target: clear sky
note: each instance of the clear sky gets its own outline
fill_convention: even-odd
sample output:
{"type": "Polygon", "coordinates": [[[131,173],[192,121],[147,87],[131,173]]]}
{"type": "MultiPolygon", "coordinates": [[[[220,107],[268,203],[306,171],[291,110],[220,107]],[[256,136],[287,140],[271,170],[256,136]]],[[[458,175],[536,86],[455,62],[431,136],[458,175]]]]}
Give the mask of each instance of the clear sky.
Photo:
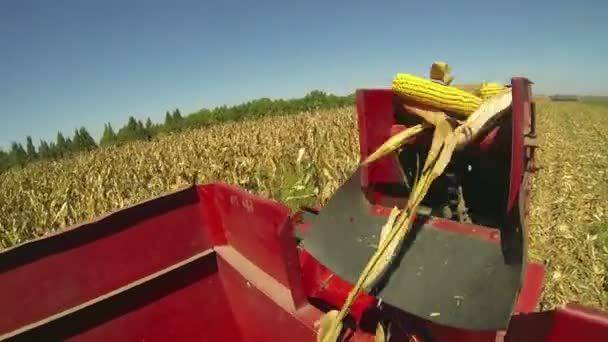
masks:
{"type": "Polygon", "coordinates": [[[130,115],[143,119],[149,116],[155,121],[163,120],[165,111],[178,107],[184,113],[223,104],[233,104],[259,97],[298,97],[315,88],[344,95],[359,87],[388,87],[395,73],[404,72],[426,76],[431,62],[443,59],[453,66],[457,82],[497,81],[506,83],[511,76],[526,76],[535,81],[535,93],[570,93],[608,95],[608,0],[415,1],[318,1],[314,0],[254,1],[208,0],[191,1],[63,0],[1,0],[0,5],[0,147],[7,147],[12,140],[22,141],[30,134],[37,145],[39,138],[54,139],[58,130],[71,135],[75,127],[84,125],[97,140],[105,123],[109,121],[118,129],[130,115]]]}

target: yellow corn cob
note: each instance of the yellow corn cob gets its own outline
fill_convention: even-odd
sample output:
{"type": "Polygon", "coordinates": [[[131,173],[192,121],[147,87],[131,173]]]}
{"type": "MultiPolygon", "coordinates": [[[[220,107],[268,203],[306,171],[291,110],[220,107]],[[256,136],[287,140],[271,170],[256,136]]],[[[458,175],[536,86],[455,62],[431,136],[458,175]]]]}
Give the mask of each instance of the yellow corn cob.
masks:
{"type": "Polygon", "coordinates": [[[485,100],[503,90],[507,88],[506,87],[500,84],[494,83],[484,83],[480,86],[479,90],[480,96],[485,100]]]}
{"type": "Polygon", "coordinates": [[[447,63],[438,61],[432,64],[430,74],[430,78],[434,80],[440,81],[447,85],[448,85],[455,79],[451,75],[451,67],[447,63]]]}
{"type": "Polygon", "coordinates": [[[479,97],[480,95],[479,90],[481,85],[479,84],[454,84],[450,86],[466,91],[479,97]]]}
{"type": "Polygon", "coordinates": [[[467,116],[473,113],[482,103],[482,99],[464,90],[455,87],[443,85],[430,80],[408,74],[397,74],[392,83],[392,89],[398,94],[424,104],[446,111],[461,114],[467,116]]]}

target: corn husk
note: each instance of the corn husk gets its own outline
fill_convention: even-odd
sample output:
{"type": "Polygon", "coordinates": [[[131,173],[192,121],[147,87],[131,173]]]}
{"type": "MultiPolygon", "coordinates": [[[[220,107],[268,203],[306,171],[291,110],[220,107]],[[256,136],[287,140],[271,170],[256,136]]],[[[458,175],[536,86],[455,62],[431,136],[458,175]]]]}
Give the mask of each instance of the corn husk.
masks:
{"type": "Polygon", "coordinates": [[[388,338],[383,326],[382,325],[380,322],[377,325],[374,342],[387,342],[388,340],[388,338]]]}
{"type": "Polygon", "coordinates": [[[379,244],[387,243],[388,245],[387,249],[378,262],[378,265],[370,270],[370,275],[363,283],[362,287],[370,290],[382,273],[385,271],[400,245],[401,237],[404,237],[406,231],[399,232],[396,234],[400,237],[389,242],[387,241],[394,229],[398,228],[395,223],[400,213],[399,208],[394,207],[389,215],[387,222],[382,228],[380,234],[379,244]]]}
{"type": "Polygon", "coordinates": [[[342,320],[337,320],[339,313],[337,310],[331,310],[322,316],[320,320],[319,329],[317,337],[317,341],[322,342],[335,342],[338,338],[342,329],[342,320]]]}
{"type": "Polygon", "coordinates": [[[404,130],[392,136],[375,151],[371,154],[363,161],[362,165],[366,165],[384,156],[388,155],[392,153],[402,146],[413,137],[423,132],[423,131],[430,126],[424,125],[415,125],[404,130]]]}

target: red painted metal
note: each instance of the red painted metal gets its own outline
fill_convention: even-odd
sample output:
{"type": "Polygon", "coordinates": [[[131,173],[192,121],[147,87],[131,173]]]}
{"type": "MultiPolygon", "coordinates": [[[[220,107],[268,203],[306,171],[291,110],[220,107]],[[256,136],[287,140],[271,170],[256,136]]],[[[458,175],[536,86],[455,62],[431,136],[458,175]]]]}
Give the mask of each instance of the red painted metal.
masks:
{"type": "Polygon", "coordinates": [[[177,262],[211,246],[201,228],[202,220],[198,212],[198,198],[195,191],[188,190],[177,194],[159,198],[154,201],[117,212],[51,237],[34,241],[2,253],[0,260],[0,301],[2,308],[11,308],[10,314],[0,314],[0,332],[6,332],[85,302],[177,262]],[[175,227],[179,227],[180,234],[175,233],[175,227]]]}
{"type": "Polygon", "coordinates": [[[605,341],[608,337],[608,314],[603,312],[579,305],[573,304],[569,304],[555,311],[553,324],[547,339],[552,342],[581,341],[605,341]]]}
{"type": "MultiPolygon", "coordinates": [[[[360,159],[363,160],[372,153],[387,139],[391,136],[391,129],[395,122],[393,115],[393,98],[394,94],[391,89],[363,89],[357,91],[357,107],[359,131],[360,159]]],[[[393,158],[382,158],[367,167],[362,169],[361,176],[362,187],[367,187],[370,183],[379,182],[398,182],[401,178],[393,158]]]]}
{"type": "Polygon", "coordinates": [[[543,282],[545,274],[545,266],[539,263],[530,262],[526,266],[525,274],[523,282],[522,289],[515,307],[515,313],[530,313],[537,309],[538,303],[542,293],[543,282]]]}
{"type": "MultiPolygon", "coordinates": [[[[317,324],[324,310],[342,305],[352,286],[318,263],[305,251],[299,250],[293,238],[294,223],[300,229],[306,229],[307,222],[297,222],[286,206],[223,184],[208,184],[188,188],[124,209],[52,236],[24,244],[0,254],[0,340],[137,341],[314,341],[317,324]]],[[[535,312],[541,292],[544,266],[529,262],[513,318],[507,332],[473,332],[444,327],[415,319],[402,312],[394,313],[408,341],[427,341],[428,334],[438,341],[601,341],[608,335],[608,315],[585,307],[570,305],[545,312],[535,312]]],[[[388,124],[381,130],[370,130],[370,121],[361,121],[362,157],[396,130],[392,123],[389,90],[359,92],[358,105],[360,117],[372,117],[388,124]]],[[[355,330],[350,329],[351,341],[372,341],[378,313],[373,296],[364,293],[359,296],[352,310],[352,317],[361,324],[355,330]]],[[[491,229],[436,221],[434,226],[492,241],[499,239],[491,229]]],[[[386,159],[369,167],[361,181],[394,181],[398,176],[390,172],[392,160],[386,159]]]]}
{"type": "MultiPolygon", "coordinates": [[[[305,292],[299,256],[287,207],[223,184],[210,184],[183,190],[143,203],[47,238],[19,246],[0,255],[0,287],[4,302],[0,309],[0,317],[3,321],[0,339],[29,341],[53,338],[74,341],[112,340],[123,341],[211,340],[244,341],[314,341],[315,326],[323,311],[310,303],[305,292]]],[[[371,335],[362,331],[355,331],[354,340],[367,341],[371,335]]]]}
{"type": "MultiPolygon", "coordinates": [[[[339,308],[345,303],[349,292],[352,288],[352,284],[348,283],[321,264],[305,250],[300,251],[300,262],[302,266],[303,276],[306,292],[308,297],[315,300],[319,300],[334,308],[339,308]]],[[[350,313],[355,320],[360,321],[365,311],[372,307],[375,302],[375,298],[363,291],[356,299],[353,304],[350,313]]]]}
{"type": "Polygon", "coordinates": [[[226,243],[233,247],[246,258],[284,285],[293,289],[294,301],[300,304],[305,303],[305,295],[302,288],[296,244],[293,238],[293,230],[290,217],[290,209],[269,200],[258,198],[251,194],[234,188],[210,185],[200,191],[202,198],[214,208],[221,219],[219,223],[223,229],[223,235],[226,243]]]}
{"type": "MultiPolygon", "coordinates": [[[[29,324],[18,337],[56,336],[73,341],[109,340],[130,341],[200,340],[269,341],[314,341],[315,322],[321,317],[323,304],[341,305],[350,286],[321,268],[303,251],[294,263],[297,247],[284,238],[292,229],[285,205],[262,199],[227,185],[211,184],[194,189],[189,188],[124,210],[57,235],[18,247],[0,255],[0,286],[5,304],[0,309],[0,317],[4,323],[0,335],[29,324]],[[208,250],[211,239],[214,252],[160,276],[137,284],[143,278],[208,250]],[[64,279],[74,274],[84,274],[87,278],[63,289],[64,279]],[[135,256],[126,251],[126,242],[145,256],[135,256]],[[42,313],[39,303],[45,300],[55,303],[42,313]],[[44,292],[41,296],[28,289],[28,285],[44,292]],[[7,325],[15,317],[22,318],[17,324],[7,325]],[[119,287],[134,284],[129,290],[120,291],[119,287]],[[116,258],[129,256],[131,260],[119,259],[121,264],[116,264],[116,258]],[[267,255],[272,251],[277,257],[268,260],[267,255]],[[21,288],[6,285],[21,282],[21,288]],[[264,218],[251,219],[256,213],[264,218]],[[98,292],[103,284],[105,291],[98,292]]],[[[552,336],[576,333],[582,323],[592,331],[608,333],[606,319],[568,308],[557,312],[555,322],[559,322],[561,328],[550,330],[552,336]]],[[[428,325],[429,331],[439,340],[488,341],[497,333],[472,333],[428,325]]],[[[361,319],[374,301],[370,296],[362,295],[353,312],[361,319]]],[[[532,303],[537,301],[538,293],[525,294],[526,285],[520,299],[530,303],[517,304],[521,311],[529,312],[532,303]]],[[[354,331],[353,341],[372,340],[370,329],[354,331]]],[[[531,283],[538,283],[542,276],[537,276],[531,283]]]]}
{"type": "Polygon", "coordinates": [[[523,78],[512,78],[512,94],[513,98],[512,113],[512,125],[511,172],[511,178],[509,196],[506,211],[509,212],[513,209],[519,195],[519,189],[524,176],[525,168],[524,161],[525,163],[524,135],[529,130],[531,111],[530,112],[532,96],[530,85],[528,80],[523,78]]]}
{"type": "MultiPolygon", "coordinates": [[[[453,232],[497,244],[500,244],[500,231],[495,228],[487,227],[474,224],[461,224],[454,221],[437,217],[434,217],[424,222],[430,224],[434,228],[453,232]]],[[[394,206],[403,207],[404,200],[402,199],[386,197],[376,193],[375,193],[370,197],[378,203],[372,206],[372,214],[380,216],[388,216],[391,210],[394,206]]],[[[420,219],[420,216],[414,214],[414,219],[416,220],[420,219]]]]}
{"type": "Polygon", "coordinates": [[[437,229],[441,229],[461,234],[466,236],[473,237],[478,239],[483,240],[496,244],[500,244],[500,232],[498,229],[481,226],[473,224],[459,224],[453,221],[445,219],[440,218],[436,218],[429,222],[433,227],[437,229]]]}
{"type": "MultiPolygon", "coordinates": [[[[230,304],[229,297],[222,281],[214,255],[210,254],[206,259],[193,266],[189,272],[180,274],[182,279],[172,279],[172,285],[182,283],[171,292],[155,294],[153,289],[148,288],[143,295],[137,293],[130,295],[142,298],[140,305],[115,317],[102,317],[104,314],[95,314],[96,317],[89,317],[85,314],[80,314],[83,319],[68,321],[55,329],[53,336],[65,335],[75,328],[83,328],[87,326],[86,317],[93,321],[107,319],[87,330],[79,331],[65,340],[68,341],[239,341],[243,340],[240,329],[230,304]],[[209,296],[200,296],[201,293],[214,294],[209,296]]],[[[106,310],[114,313],[122,311],[123,303],[132,302],[132,298],[124,299],[106,310]]],[[[38,341],[46,340],[49,336],[45,332],[38,341]]]]}
{"type": "Polygon", "coordinates": [[[508,342],[531,342],[536,341],[559,342],[582,341],[605,341],[608,336],[608,313],[600,311],[587,307],[575,304],[567,304],[550,311],[536,312],[527,314],[515,315],[512,317],[510,326],[504,340],[508,342]]]}

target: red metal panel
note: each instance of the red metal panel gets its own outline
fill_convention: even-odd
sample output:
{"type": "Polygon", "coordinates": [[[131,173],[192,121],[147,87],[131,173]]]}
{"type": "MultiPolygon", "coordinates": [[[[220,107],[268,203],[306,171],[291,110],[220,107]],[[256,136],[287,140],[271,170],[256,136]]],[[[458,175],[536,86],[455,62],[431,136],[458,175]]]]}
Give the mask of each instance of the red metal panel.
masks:
{"type": "Polygon", "coordinates": [[[497,341],[497,337],[498,333],[494,331],[470,331],[457,329],[455,328],[429,324],[429,329],[433,339],[433,341],[460,342],[493,342],[497,341]]]}
{"type": "Polygon", "coordinates": [[[229,301],[242,332],[242,341],[315,341],[314,322],[320,318],[321,312],[311,307],[305,307],[297,311],[293,308],[289,293],[289,289],[272,278],[230,247],[218,248],[218,262],[220,273],[229,301]]]}
{"type": "MultiPolygon", "coordinates": [[[[496,244],[500,244],[500,231],[497,229],[473,224],[459,223],[455,221],[437,217],[432,217],[425,222],[431,224],[434,228],[457,233],[496,244]]],[[[403,207],[404,199],[394,198],[377,193],[372,193],[372,199],[375,203],[371,208],[372,214],[377,215],[388,216],[394,206],[403,207]]],[[[415,215],[413,219],[418,219],[419,215],[415,215]]]]}
{"type": "Polygon", "coordinates": [[[210,247],[204,236],[197,205],[198,197],[194,189],[186,189],[109,215],[98,220],[75,227],[63,233],[29,243],[0,254],[0,298],[4,312],[0,317],[0,335],[7,332],[78,305],[189,257],[210,247]]]}
{"type": "Polygon", "coordinates": [[[198,195],[200,200],[199,207],[201,218],[203,222],[204,232],[212,246],[223,245],[227,244],[227,239],[222,225],[221,216],[216,207],[215,202],[213,199],[214,194],[214,190],[217,185],[215,184],[208,184],[197,187],[198,195]]]}
{"type": "Polygon", "coordinates": [[[524,131],[526,128],[526,123],[529,122],[530,112],[530,104],[528,80],[523,78],[512,78],[512,146],[510,180],[510,188],[507,208],[507,212],[511,212],[515,204],[518,199],[520,186],[523,179],[524,171],[524,159],[525,155],[524,146],[524,131]]]}
{"type": "Polygon", "coordinates": [[[552,311],[538,312],[528,314],[516,315],[512,318],[505,341],[512,342],[534,342],[538,341],[557,342],[585,341],[606,341],[608,338],[608,313],[595,310],[579,305],[569,304],[563,307],[559,307],[552,311]]]}
{"type": "MultiPolygon", "coordinates": [[[[170,283],[160,287],[147,286],[118,301],[113,305],[104,305],[103,309],[97,308],[93,320],[105,315],[114,317],[66,340],[75,342],[96,341],[144,341],[148,342],[181,341],[242,341],[242,336],[231,309],[218,274],[215,254],[211,254],[204,260],[198,261],[185,272],[181,272],[170,279],[170,283]],[[122,313],[124,307],[141,298],[141,305],[122,313]],[[159,290],[171,290],[164,293],[152,293],[159,290]]],[[[86,314],[83,314],[66,324],[67,329],[81,328],[86,322],[86,314]]],[[[66,329],[61,329],[64,334],[66,329]]]]}
{"type": "MultiPolygon", "coordinates": [[[[308,297],[321,300],[335,308],[342,307],[345,302],[348,295],[353,286],[349,283],[338,276],[321,264],[305,250],[300,251],[300,260],[302,267],[304,283],[308,297]]],[[[351,308],[350,314],[356,321],[360,321],[365,311],[373,305],[375,301],[374,297],[364,292],[358,295],[351,308]]]]}
{"type": "Polygon", "coordinates": [[[570,304],[556,310],[554,316],[553,328],[548,336],[547,341],[554,342],[587,341],[604,341],[608,340],[608,313],[595,310],[578,305],[570,304]]]}
{"type": "Polygon", "coordinates": [[[461,234],[463,235],[490,242],[494,244],[500,244],[500,231],[497,229],[487,227],[473,224],[462,224],[446,219],[438,218],[434,218],[428,222],[435,228],[461,234]]]}
{"type": "MultiPolygon", "coordinates": [[[[357,93],[357,105],[359,132],[360,156],[362,161],[372,153],[391,136],[391,129],[395,121],[393,111],[393,91],[390,89],[374,89],[372,90],[359,90],[357,93]]],[[[401,180],[397,167],[393,158],[382,158],[368,166],[363,168],[361,174],[363,187],[367,187],[369,183],[382,182],[395,182],[401,180]]]]}
{"type": "MultiPolygon", "coordinates": [[[[511,319],[506,336],[504,338],[504,342],[530,342],[547,341],[547,336],[553,323],[553,319],[554,311],[547,311],[545,312],[538,312],[526,314],[520,314],[514,315],[511,319]]],[[[574,341],[579,341],[575,339],[574,341]]]]}
{"type": "Polygon", "coordinates": [[[544,281],[545,269],[544,265],[537,263],[528,263],[526,267],[522,289],[515,307],[515,312],[520,313],[529,313],[534,311],[539,303],[542,292],[544,281]]]}
{"type": "MultiPolygon", "coordinates": [[[[230,304],[242,332],[242,341],[315,341],[318,324],[323,312],[309,304],[296,308],[290,297],[291,289],[278,282],[230,247],[218,247],[218,263],[223,283],[227,293],[230,304]]],[[[349,341],[355,342],[374,341],[374,336],[362,330],[350,331],[351,337],[349,341]]]]}
{"type": "Polygon", "coordinates": [[[218,213],[228,244],[237,251],[282,284],[292,289],[293,298],[298,305],[306,301],[302,284],[297,252],[290,216],[290,209],[280,203],[260,198],[237,188],[224,185],[215,185],[208,201],[213,202],[218,213]]]}

